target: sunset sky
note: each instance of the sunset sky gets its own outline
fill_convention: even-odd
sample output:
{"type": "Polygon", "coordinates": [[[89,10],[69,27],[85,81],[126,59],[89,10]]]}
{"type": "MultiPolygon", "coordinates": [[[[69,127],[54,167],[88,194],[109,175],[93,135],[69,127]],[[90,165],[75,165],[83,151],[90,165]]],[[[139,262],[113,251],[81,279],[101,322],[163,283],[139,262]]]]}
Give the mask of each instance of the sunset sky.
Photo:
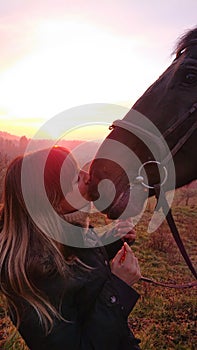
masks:
{"type": "MultiPolygon", "coordinates": [[[[134,102],[157,77],[161,74],[171,61],[171,53],[177,38],[187,30],[196,26],[197,0],[167,0],[163,1],[151,0],[57,0],[0,0],[0,32],[1,44],[0,67],[0,130],[9,132],[16,135],[22,135],[33,136],[43,123],[66,109],[80,105],[92,103],[111,103],[131,107],[134,102]]],[[[95,138],[105,134],[105,127],[95,127],[91,131],[87,131],[88,138],[95,138]]],[[[92,115],[92,122],[98,122],[97,115],[92,115]]],[[[113,120],[112,116],[108,117],[106,112],[106,123],[113,120]]],[[[79,137],[76,133],[73,137],[79,137]]]]}

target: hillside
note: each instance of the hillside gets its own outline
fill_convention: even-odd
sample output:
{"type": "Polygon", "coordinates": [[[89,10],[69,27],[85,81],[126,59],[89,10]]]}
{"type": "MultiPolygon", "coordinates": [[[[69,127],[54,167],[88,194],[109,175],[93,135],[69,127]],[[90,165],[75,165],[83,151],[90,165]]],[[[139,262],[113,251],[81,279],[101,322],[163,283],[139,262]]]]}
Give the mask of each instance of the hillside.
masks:
{"type": "Polygon", "coordinates": [[[0,138],[6,139],[9,140],[18,140],[21,138],[19,136],[13,135],[9,133],[4,131],[0,131],[0,138]]]}
{"type": "MultiPolygon", "coordinates": [[[[141,297],[129,318],[129,323],[136,336],[141,339],[141,346],[142,350],[194,350],[197,343],[196,326],[196,312],[197,308],[196,299],[196,288],[175,290],[156,286],[144,282],[140,282],[135,287],[139,292],[141,297]]],[[[142,274],[161,281],[166,280],[171,283],[179,283],[188,282],[193,280],[192,276],[179,253],[165,221],[160,228],[155,232],[148,235],[146,230],[149,219],[152,214],[147,210],[136,227],[137,233],[137,238],[135,243],[132,247],[140,263],[142,274]]],[[[185,245],[191,258],[196,265],[197,261],[196,252],[197,250],[196,236],[197,226],[197,207],[173,207],[173,213],[185,245]]],[[[0,328],[0,349],[8,337],[14,330],[8,318],[4,315],[3,308],[3,300],[1,300],[1,304],[0,313],[1,317],[0,328]]],[[[15,334],[13,342],[9,342],[11,350],[28,350],[19,335],[15,334]]],[[[91,214],[91,222],[94,226],[99,227],[109,222],[104,215],[98,214],[91,214]]]]}

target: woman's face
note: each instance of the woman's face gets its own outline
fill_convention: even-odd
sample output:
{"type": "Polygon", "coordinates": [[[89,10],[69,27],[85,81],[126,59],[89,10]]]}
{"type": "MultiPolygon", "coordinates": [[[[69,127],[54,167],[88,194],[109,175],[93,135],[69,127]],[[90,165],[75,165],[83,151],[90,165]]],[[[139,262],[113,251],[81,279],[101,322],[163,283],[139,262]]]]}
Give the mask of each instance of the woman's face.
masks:
{"type": "Polygon", "coordinates": [[[90,201],[88,193],[89,178],[89,174],[85,171],[83,170],[79,170],[79,171],[74,178],[72,183],[72,187],[73,187],[71,192],[69,193],[74,197],[78,192],[79,191],[83,197],[84,198],[89,201],[90,201]]]}
{"type": "Polygon", "coordinates": [[[82,208],[86,206],[87,204],[87,200],[90,203],[91,199],[88,193],[89,183],[89,174],[83,170],[79,170],[74,177],[72,183],[72,190],[66,194],[64,199],[61,201],[60,206],[60,212],[63,214],[73,212],[82,208]]]}

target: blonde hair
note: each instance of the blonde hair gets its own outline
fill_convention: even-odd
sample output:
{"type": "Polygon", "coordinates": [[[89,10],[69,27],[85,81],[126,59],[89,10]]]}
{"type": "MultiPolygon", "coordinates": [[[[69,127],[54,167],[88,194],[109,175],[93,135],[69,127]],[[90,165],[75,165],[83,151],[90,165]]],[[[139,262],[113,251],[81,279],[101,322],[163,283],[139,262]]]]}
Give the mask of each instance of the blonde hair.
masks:
{"type": "MultiPolygon", "coordinates": [[[[34,276],[35,272],[42,275],[49,273],[44,267],[43,263],[45,258],[50,257],[50,273],[53,272],[57,273],[65,279],[69,276],[70,272],[69,262],[66,261],[61,251],[61,244],[58,244],[52,237],[47,235],[36,224],[29,213],[25,203],[22,191],[21,178],[21,172],[24,158],[29,167],[28,178],[28,189],[30,198],[42,196],[39,192],[39,186],[37,178],[37,171],[41,165],[45,155],[49,154],[45,165],[44,180],[44,184],[48,198],[54,208],[58,206],[64,195],[61,188],[60,181],[60,173],[63,162],[69,154],[68,150],[61,147],[55,147],[50,150],[41,150],[25,156],[16,158],[10,165],[7,170],[4,186],[4,201],[1,216],[0,253],[0,289],[7,298],[9,305],[13,307],[17,318],[17,328],[20,323],[19,307],[18,302],[28,302],[34,309],[47,332],[51,329],[54,317],[61,318],[59,311],[53,306],[44,292],[36,285],[34,276]],[[36,182],[38,186],[38,190],[36,187],[36,182]]],[[[67,182],[65,190],[69,191],[74,176],[77,170],[77,166],[74,160],[68,162],[66,167],[67,173],[65,177],[67,182]]],[[[44,213],[40,212],[40,218],[45,226],[52,224],[44,211],[44,213]]],[[[42,207],[38,209],[42,212],[42,207]]],[[[59,227],[55,227],[57,232],[59,227]]]]}

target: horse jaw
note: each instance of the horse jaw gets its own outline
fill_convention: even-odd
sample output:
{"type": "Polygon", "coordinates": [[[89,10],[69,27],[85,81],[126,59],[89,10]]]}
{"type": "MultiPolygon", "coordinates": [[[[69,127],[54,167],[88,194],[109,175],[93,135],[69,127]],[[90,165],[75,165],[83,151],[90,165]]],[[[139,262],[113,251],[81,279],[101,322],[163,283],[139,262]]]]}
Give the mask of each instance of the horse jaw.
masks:
{"type": "Polygon", "coordinates": [[[140,214],[143,210],[145,201],[147,197],[147,191],[142,189],[140,185],[137,185],[132,187],[126,191],[121,193],[115,201],[111,204],[106,213],[109,219],[125,219],[129,217],[134,217],[140,214]]]}

